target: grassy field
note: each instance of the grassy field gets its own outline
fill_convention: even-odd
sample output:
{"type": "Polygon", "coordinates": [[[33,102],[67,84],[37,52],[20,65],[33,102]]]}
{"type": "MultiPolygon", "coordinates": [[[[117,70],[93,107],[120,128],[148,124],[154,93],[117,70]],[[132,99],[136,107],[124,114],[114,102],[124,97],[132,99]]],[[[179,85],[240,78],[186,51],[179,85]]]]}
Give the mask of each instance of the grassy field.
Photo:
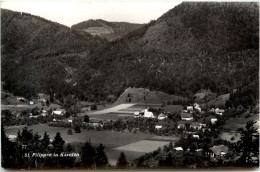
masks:
{"type": "MultiPolygon", "coordinates": [[[[73,133],[73,135],[68,135],[67,133],[68,129],[59,127],[51,127],[45,124],[39,124],[37,125],[29,126],[28,128],[33,130],[34,134],[37,131],[39,135],[43,136],[44,132],[46,131],[50,137],[51,140],[53,140],[57,132],[61,132],[61,137],[65,140],[66,144],[68,143],[72,144],[76,148],[73,152],[79,152],[81,147],[83,146],[84,142],[89,141],[95,146],[98,146],[101,142],[105,147],[105,151],[109,160],[109,164],[115,165],[121,151],[125,153],[128,161],[131,161],[144,154],[143,152],[113,149],[116,148],[133,143],[134,145],[137,142],[148,139],[152,138],[156,135],[146,134],[138,132],[134,134],[132,133],[115,132],[109,131],[97,131],[81,129],[81,133],[73,133]]],[[[17,135],[18,130],[22,131],[23,126],[13,126],[9,127],[5,127],[5,131],[7,135],[17,135]]],[[[155,144],[156,148],[159,145],[155,144]]],[[[145,142],[151,142],[150,140],[145,142]]],[[[163,142],[166,143],[168,142],[163,142]]]]}
{"type": "Polygon", "coordinates": [[[224,123],[226,124],[222,127],[225,128],[227,130],[229,130],[229,132],[222,132],[219,134],[219,138],[224,139],[222,140],[227,140],[231,142],[237,142],[239,140],[240,136],[240,134],[236,132],[238,128],[245,128],[247,122],[253,120],[253,121],[257,121],[254,126],[256,129],[257,127],[259,132],[259,114],[255,114],[248,118],[243,117],[246,115],[243,115],[239,118],[231,118],[224,123]],[[231,139],[232,138],[234,139],[231,139]]]}
{"type": "Polygon", "coordinates": [[[222,127],[231,131],[236,131],[238,128],[245,127],[246,123],[251,120],[256,121],[258,121],[255,125],[256,128],[259,128],[259,114],[255,114],[250,117],[248,118],[243,117],[245,116],[243,115],[239,118],[231,118],[224,123],[226,124],[222,127]]]}
{"type": "Polygon", "coordinates": [[[115,148],[115,149],[123,152],[126,151],[130,151],[139,152],[148,153],[153,151],[159,148],[159,147],[163,147],[163,146],[168,144],[171,142],[166,141],[162,141],[146,140],[143,140],[133,143],[122,146],[115,148]]]}
{"type": "Polygon", "coordinates": [[[46,110],[53,109],[59,109],[60,107],[60,105],[56,104],[53,103],[48,106],[42,106],[42,104],[41,103],[37,103],[32,105],[30,105],[23,103],[24,104],[8,105],[3,105],[2,103],[1,108],[3,110],[10,110],[14,111],[14,110],[18,111],[22,111],[25,110],[30,109],[30,110],[37,107],[39,108],[43,108],[42,107],[46,110]]]}
{"type": "MultiPolygon", "coordinates": [[[[153,137],[155,135],[149,134],[139,133],[139,132],[135,134],[131,133],[116,132],[108,131],[97,131],[81,129],[81,133],[74,133],[74,131],[73,130],[73,135],[68,135],[67,133],[68,129],[67,128],[57,127],[52,127],[45,124],[37,124],[39,125],[34,125],[27,128],[34,130],[32,131],[34,132],[38,132],[42,137],[45,131],[50,135],[50,139],[54,139],[55,136],[57,132],[60,132],[62,137],[65,141],[67,143],[87,142],[90,138],[93,144],[97,144],[101,143],[105,145],[108,148],[113,148],[128,144],[135,142],[153,137]]],[[[20,130],[21,131],[24,126],[13,126],[9,127],[5,127],[6,134],[17,135],[18,130],[20,130]]]]}
{"type": "Polygon", "coordinates": [[[181,112],[179,111],[183,110],[183,106],[181,105],[164,105],[166,106],[162,108],[165,109],[165,110],[173,113],[176,112],[181,112]]]}
{"type": "Polygon", "coordinates": [[[122,104],[112,107],[101,110],[93,111],[86,113],[89,115],[98,115],[103,114],[114,113],[119,111],[123,109],[125,109],[134,105],[135,104],[122,104]]]}

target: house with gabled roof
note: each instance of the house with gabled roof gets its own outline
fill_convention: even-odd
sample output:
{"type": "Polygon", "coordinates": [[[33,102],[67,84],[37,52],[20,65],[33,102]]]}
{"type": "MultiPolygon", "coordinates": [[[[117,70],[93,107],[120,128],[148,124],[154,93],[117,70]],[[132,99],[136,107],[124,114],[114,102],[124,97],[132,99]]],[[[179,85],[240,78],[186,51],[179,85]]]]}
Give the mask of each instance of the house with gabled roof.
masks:
{"type": "Polygon", "coordinates": [[[214,146],[208,149],[210,150],[209,154],[211,158],[221,158],[225,156],[228,152],[229,151],[228,147],[227,147],[224,145],[217,145],[219,146],[214,146]]]}

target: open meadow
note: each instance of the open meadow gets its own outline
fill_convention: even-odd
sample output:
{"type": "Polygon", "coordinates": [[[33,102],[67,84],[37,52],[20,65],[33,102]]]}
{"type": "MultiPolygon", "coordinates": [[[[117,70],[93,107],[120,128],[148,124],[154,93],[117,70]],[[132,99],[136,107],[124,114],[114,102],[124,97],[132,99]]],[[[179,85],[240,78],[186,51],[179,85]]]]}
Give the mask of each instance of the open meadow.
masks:
{"type": "Polygon", "coordinates": [[[225,122],[224,126],[222,127],[226,130],[230,130],[226,132],[222,132],[219,134],[219,138],[232,142],[237,142],[239,140],[240,136],[240,134],[236,132],[238,128],[245,128],[247,122],[250,121],[257,121],[254,125],[254,127],[258,129],[259,132],[259,114],[255,114],[250,117],[246,118],[245,119],[245,115],[240,116],[242,117],[236,118],[231,118],[225,122]]]}
{"type": "MultiPolygon", "coordinates": [[[[113,148],[131,143],[153,137],[155,135],[136,132],[138,133],[131,133],[107,131],[98,131],[81,129],[81,133],[74,133],[74,129],[73,131],[73,135],[69,135],[67,134],[68,128],[56,127],[49,126],[46,124],[39,124],[37,125],[33,125],[28,127],[28,129],[32,129],[34,133],[38,132],[39,135],[43,136],[44,132],[47,132],[51,139],[53,140],[57,132],[60,132],[62,137],[66,143],[81,142],[89,141],[90,138],[93,144],[97,144],[101,143],[105,145],[105,146],[109,148],[113,148]]],[[[5,127],[5,131],[7,135],[17,135],[18,130],[23,131],[21,130],[25,127],[23,126],[12,126],[8,127],[5,127]]]]}

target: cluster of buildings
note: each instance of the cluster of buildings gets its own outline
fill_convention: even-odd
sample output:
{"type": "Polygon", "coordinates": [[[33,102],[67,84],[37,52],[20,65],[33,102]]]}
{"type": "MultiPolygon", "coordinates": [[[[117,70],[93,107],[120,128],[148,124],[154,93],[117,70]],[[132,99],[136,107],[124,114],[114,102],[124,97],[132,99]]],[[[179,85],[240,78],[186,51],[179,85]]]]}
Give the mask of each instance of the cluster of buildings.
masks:
{"type": "Polygon", "coordinates": [[[167,118],[168,116],[163,113],[160,113],[158,116],[156,115],[148,108],[149,109],[145,109],[140,112],[134,112],[134,117],[137,118],[141,118],[139,117],[146,118],[157,118],[159,120],[163,120],[167,118]]]}
{"type": "MultiPolygon", "coordinates": [[[[224,159],[226,154],[229,152],[229,148],[226,146],[222,144],[223,145],[215,145],[211,147],[207,150],[205,152],[206,155],[213,160],[224,159]]],[[[176,147],[175,146],[174,151],[181,153],[185,152],[183,151],[185,150],[181,147],[176,147]]],[[[195,150],[197,152],[201,152],[204,150],[200,148],[195,150]]],[[[190,151],[189,147],[186,151],[190,151]]]]}

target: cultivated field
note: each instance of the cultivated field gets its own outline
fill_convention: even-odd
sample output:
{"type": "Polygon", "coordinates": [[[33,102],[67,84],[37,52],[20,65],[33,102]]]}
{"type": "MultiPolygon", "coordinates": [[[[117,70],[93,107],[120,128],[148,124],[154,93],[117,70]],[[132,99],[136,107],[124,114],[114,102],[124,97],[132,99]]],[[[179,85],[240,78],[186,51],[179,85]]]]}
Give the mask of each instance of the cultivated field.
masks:
{"type": "Polygon", "coordinates": [[[96,115],[105,114],[112,113],[116,113],[121,110],[124,109],[125,109],[134,105],[135,104],[122,104],[112,107],[102,110],[100,110],[86,113],[89,115],[96,115]]]}
{"type": "MultiPolygon", "coordinates": [[[[130,133],[119,132],[105,131],[97,131],[81,129],[81,133],[74,133],[74,131],[73,130],[73,135],[68,135],[67,133],[68,129],[67,128],[57,127],[53,127],[49,126],[46,124],[39,124],[37,125],[29,126],[28,129],[32,129],[34,133],[35,132],[38,132],[39,135],[43,136],[44,132],[46,131],[52,140],[53,140],[57,132],[60,132],[62,137],[65,141],[66,143],[81,142],[85,142],[89,140],[90,139],[93,144],[97,144],[101,143],[105,145],[108,148],[113,148],[117,147],[131,143],[142,140],[151,138],[155,135],[150,134],[146,134],[138,132],[136,134],[130,133]]],[[[15,135],[17,135],[18,130],[22,131],[23,126],[12,126],[10,127],[5,127],[5,130],[6,134],[15,135]]]]}
{"type": "Polygon", "coordinates": [[[171,142],[165,141],[159,141],[147,140],[143,140],[141,141],[140,141],[133,143],[122,146],[115,148],[114,149],[124,152],[125,151],[132,151],[137,152],[148,153],[153,151],[159,148],[159,147],[163,147],[163,146],[168,144],[171,142]]]}

